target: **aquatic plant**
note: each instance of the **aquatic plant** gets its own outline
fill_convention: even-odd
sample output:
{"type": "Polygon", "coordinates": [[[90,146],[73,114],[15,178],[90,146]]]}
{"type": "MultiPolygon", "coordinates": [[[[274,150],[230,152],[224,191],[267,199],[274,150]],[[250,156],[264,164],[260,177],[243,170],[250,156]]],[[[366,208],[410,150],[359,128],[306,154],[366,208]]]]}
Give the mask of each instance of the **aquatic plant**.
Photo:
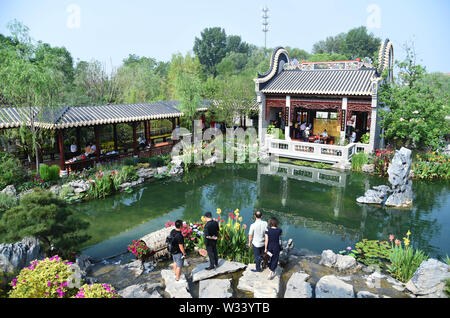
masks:
{"type": "Polygon", "coordinates": [[[410,237],[411,233],[409,230],[406,235],[403,239],[403,243],[398,239],[394,241],[393,235],[390,237],[392,249],[392,252],[389,258],[391,264],[387,264],[387,268],[391,275],[396,278],[403,282],[407,282],[408,280],[412,278],[415,272],[422,262],[428,259],[428,255],[419,249],[414,249],[410,244],[410,237]],[[395,243],[394,245],[393,240],[395,243]]]}
{"type": "Polygon", "coordinates": [[[355,171],[361,171],[361,169],[363,165],[368,163],[368,154],[362,152],[353,155],[351,161],[351,169],[355,171]]]}
{"type": "Polygon", "coordinates": [[[391,254],[392,248],[388,242],[384,241],[373,240],[363,239],[363,240],[355,244],[355,249],[351,251],[351,256],[355,256],[356,260],[367,265],[375,265],[381,268],[385,268],[386,264],[389,260],[391,254]]]}

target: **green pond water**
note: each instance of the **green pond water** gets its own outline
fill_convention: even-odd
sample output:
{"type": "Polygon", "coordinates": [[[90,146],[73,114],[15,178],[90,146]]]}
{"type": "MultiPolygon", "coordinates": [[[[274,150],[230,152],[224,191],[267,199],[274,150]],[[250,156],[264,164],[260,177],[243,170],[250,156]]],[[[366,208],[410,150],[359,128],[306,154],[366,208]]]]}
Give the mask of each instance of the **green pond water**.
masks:
{"type": "Polygon", "coordinates": [[[354,172],[341,172],[282,164],[272,163],[267,165],[261,164],[223,164],[212,167],[194,168],[191,172],[180,177],[149,182],[129,193],[122,193],[103,199],[86,202],[74,206],[78,213],[91,223],[88,233],[92,237],[83,248],[83,252],[97,259],[114,255],[123,252],[131,241],[163,227],[168,220],[174,221],[178,219],[197,221],[207,211],[215,212],[219,206],[225,214],[239,208],[244,223],[248,225],[253,221],[252,217],[255,209],[261,209],[266,219],[274,215],[280,220],[285,240],[292,237],[296,247],[319,254],[323,249],[342,250],[364,238],[387,240],[390,233],[402,238],[409,229],[412,234],[412,243],[435,257],[443,257],[450,254],[450,184],[446,182],[431,182],[413,181],[414,205],[412,209],[395,209],[378,206],[358,204],[355,199],[373,186],[389,183],[387,179],[354,172]]]}

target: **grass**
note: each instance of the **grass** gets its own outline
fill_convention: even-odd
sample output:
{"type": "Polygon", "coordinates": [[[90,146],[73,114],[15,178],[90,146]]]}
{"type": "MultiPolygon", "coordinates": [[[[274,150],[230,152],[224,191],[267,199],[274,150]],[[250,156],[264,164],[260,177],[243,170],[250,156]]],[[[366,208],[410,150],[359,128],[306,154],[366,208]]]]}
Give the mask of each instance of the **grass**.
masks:
{"type": "Polygon", "coordinates": [[[360,153],[355,154],[352,156],[351,165],[351,169],[355,171],[361,171],[363,165],[368,163],[369,158],[368,155],[368,154],[362,152],[360,153]]]}
{"type": "Polygon", "coordinates": [[[278,158],[278,161],[284,163],[288,163],[300,166],[307,166],[322,169],[330,169],[332,165],[330,164],[323,163],[317,162],[313,162],[301,160],[294,160],[286,158],[278,158]]]}

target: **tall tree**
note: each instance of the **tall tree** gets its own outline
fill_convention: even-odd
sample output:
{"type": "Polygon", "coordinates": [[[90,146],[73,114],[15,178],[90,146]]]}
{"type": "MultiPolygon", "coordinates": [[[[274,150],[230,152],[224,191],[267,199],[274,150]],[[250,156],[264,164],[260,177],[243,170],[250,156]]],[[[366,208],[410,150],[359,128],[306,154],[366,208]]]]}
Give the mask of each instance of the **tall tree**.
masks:
{"type": "Polygon", "coordinates": [[[217,27],[213,27],[211,28],[205,28],[201,33],[201,37],[197,38],[196,36],[193,49],[201,64],[203,70],[206,74],[215,76],[217,75],[216,66],[225,56],[227,52],[227,37],[224,29],[217,27]]]}

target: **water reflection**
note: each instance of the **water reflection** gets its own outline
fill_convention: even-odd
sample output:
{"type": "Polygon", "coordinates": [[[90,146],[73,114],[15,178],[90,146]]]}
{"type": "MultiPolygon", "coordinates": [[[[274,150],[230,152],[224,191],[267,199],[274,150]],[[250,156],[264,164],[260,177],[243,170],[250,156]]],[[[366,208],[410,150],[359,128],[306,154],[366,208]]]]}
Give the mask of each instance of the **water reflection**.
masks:
{"type": "Polygon", "coordinates": [[[325,249],[340,250],[363,238],[387,240],[389,233],[401,237],[411,229],[413,242],[419,247],[434,255],[444,256],[450,253],[450,197],[448,183],[437,182],[431,183],[414,181],[413,188],[415,196],[413,209],[401,210],[370,205],[360,205],[355,201],[367,188],[388,183],[387,179],[361,174],[298,166],[282,163],[242,165],[223,164],[212,167],[195,168],[188,174],[176,179],[153,181],[129,193],[121,193],[102,200],[91,201],[75,206],[79,213],[92,224],[88,231],[92,238],[86,246],[88,251],[100,258],[124,251],[129,242],[161,227],[170,219],[198,220],[205,211],[214,212],[217,207],[228,213],[239,207],[244,223],[251,224],[255,208],[262,210],[266,218],[273,215],[281,220],[285,238],[293,238],[297,247],[305,248],[317,253],[325,249]]]}

